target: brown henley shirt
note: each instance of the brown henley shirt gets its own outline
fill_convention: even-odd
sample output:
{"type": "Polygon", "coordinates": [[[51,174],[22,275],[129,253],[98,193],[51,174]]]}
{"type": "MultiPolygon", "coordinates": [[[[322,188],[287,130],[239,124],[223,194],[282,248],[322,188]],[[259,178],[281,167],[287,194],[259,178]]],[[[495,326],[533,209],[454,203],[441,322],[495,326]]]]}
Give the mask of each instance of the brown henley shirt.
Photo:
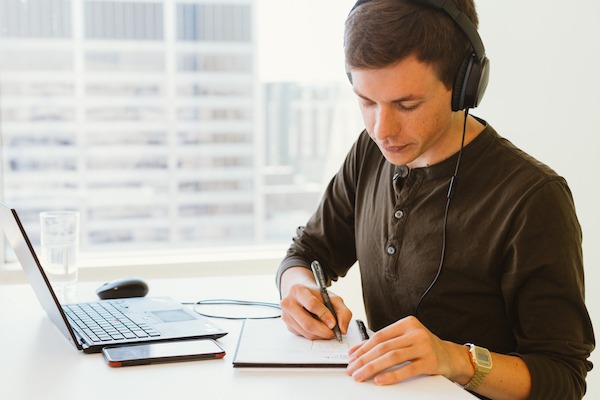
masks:
{"type": "Polygon", "coordinates": [[[311,259],[319,259],[330,281],[343,276],[357,261],[360,268],[365,308],[371,329],[377,330],[409,315],[414,315],[438,337],[458,343],[472,342],[498,353],[517,355],[525,360],[532,374],[532,399],[580,399],[585,391],[585,378],[592,365],[587,359],[594,347],[594,334],[584,300],[584,277],[581,242],[582,234],[575,212],[572,196],[565,180],[548,167],[520,150],[488,126],[464,149],[446,223],[445,255],[439,278],[435,278],[439,268],[443,242],[444,218],[449,182],[455,168],[457,155],[430,167],[413,169],[388,163],[364,130],[329,185],[317,210],[305,226],[300,229],[278,271],[277,282],[286,269],[293,266],[308,266],[311,259]]]}

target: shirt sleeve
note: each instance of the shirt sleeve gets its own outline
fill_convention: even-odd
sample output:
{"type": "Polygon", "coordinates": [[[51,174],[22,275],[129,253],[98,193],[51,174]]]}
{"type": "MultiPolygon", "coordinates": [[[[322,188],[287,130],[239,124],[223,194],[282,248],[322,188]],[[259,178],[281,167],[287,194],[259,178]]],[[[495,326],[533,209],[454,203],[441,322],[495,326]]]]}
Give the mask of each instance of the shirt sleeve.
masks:
{"type": "Polygon", "coordinates": [[[359,155],[364,153],[370,139],[364,130],[361,135],[351,148],[338,172],[329,183],[317,209],[304,227],[299,227],[285,258],[280,265],[276,277],[277,288],[280,288],[281,276],[287,269],[296,266],[302,266],[308,268],[312,260],[318,260],[321,264],[329,284],[345,274],[356,261],[354,214],[354,207],[356,184],[359,169],[357,165],[361,161],[359,155]]]}
{"type": "Polygon", "coordinates": [[[531,399],[580,399],[586,391],[585,378],[592,365],[588,358],[595,345],[593,330],[585,302],[584,276],[580,226],[577,219],[571,194],[565,181],[559,177],[531,189],[522,201],[507,241],[506,267],[502,280],[507,312],[517,328],[514,333],[517,343],[516,355],[522,358],[528,366],[532,379],[531,399]]]}

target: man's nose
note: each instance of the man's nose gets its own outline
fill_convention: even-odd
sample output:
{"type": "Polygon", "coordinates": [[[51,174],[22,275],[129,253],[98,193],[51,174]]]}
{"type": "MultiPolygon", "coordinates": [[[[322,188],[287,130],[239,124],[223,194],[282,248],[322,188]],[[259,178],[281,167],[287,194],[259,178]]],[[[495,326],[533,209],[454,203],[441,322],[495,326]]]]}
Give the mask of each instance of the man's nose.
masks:
{"type": "Polygon", "coordinates": [[[398,120],[397,114],[389,107],[381,107],[376,114],[373,134],[376,139],[380,140],[384,140],[395,134],[397,134],[400,128],[400,124],[398,120]]]}

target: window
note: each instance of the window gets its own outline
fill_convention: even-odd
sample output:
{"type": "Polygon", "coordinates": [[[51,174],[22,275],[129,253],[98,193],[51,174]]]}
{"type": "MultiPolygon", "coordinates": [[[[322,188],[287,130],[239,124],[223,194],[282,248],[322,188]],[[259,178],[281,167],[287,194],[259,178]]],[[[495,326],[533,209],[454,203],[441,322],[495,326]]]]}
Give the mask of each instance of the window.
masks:
{"type": "Polygon", "coordinates": [[[39,239],[38,212],[49,209],[78,209],[81,213],[81,251],[132,249],[252,245],[289,242],[297,225],[304,223],[316,205],[324,187],[362,126],[344,71],[340,45],[335,63],[325,62],[332,50],[317,48],[318,42],[341,43],[344,18],[354,2],[344,0],[325,6],[321,1],[247,0],[0,0],[0,133],[2,141],[2,199],[18,210],[35,245],[39,239]],[[331,26],[337,27],[329,36],[319,37],[331,26]]]}

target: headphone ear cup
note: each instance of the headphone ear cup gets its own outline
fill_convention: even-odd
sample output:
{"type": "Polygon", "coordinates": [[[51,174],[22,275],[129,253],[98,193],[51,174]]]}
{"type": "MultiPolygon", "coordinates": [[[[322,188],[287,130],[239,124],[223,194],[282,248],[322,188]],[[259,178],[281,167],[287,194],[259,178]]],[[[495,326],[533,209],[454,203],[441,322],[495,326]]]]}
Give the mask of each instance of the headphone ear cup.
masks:
{"type": "Polygon", "coordinates": [[[464,84],[465,86],[464,93],[464,108],[472,108],[477,107],[483,97],[487,87],[489,79],[489,60],[484,56],[482,60],[474,60],[467,73],[464,84]]]}
{"type": "Polygon", "coordinates": [[[452,105],[452,111],[457,111],[465,109],[465,95],[466,83],[469,77],[468,76],[472,67],[472,64],[474,59],[473,55],[469,53],[464,59],[456,75],[453,83],[452,98],[451,107],[452,105]]]}
{"type": "Polygon", "coordinates": [[[457,111],[477,107],[483,96],[487,87],[489,79],[489,60],[485,56],[480,60],[476,60],[474,55],[468,54],[463,61],[455,78],[452,93],[452,110],[457,111]]]}

